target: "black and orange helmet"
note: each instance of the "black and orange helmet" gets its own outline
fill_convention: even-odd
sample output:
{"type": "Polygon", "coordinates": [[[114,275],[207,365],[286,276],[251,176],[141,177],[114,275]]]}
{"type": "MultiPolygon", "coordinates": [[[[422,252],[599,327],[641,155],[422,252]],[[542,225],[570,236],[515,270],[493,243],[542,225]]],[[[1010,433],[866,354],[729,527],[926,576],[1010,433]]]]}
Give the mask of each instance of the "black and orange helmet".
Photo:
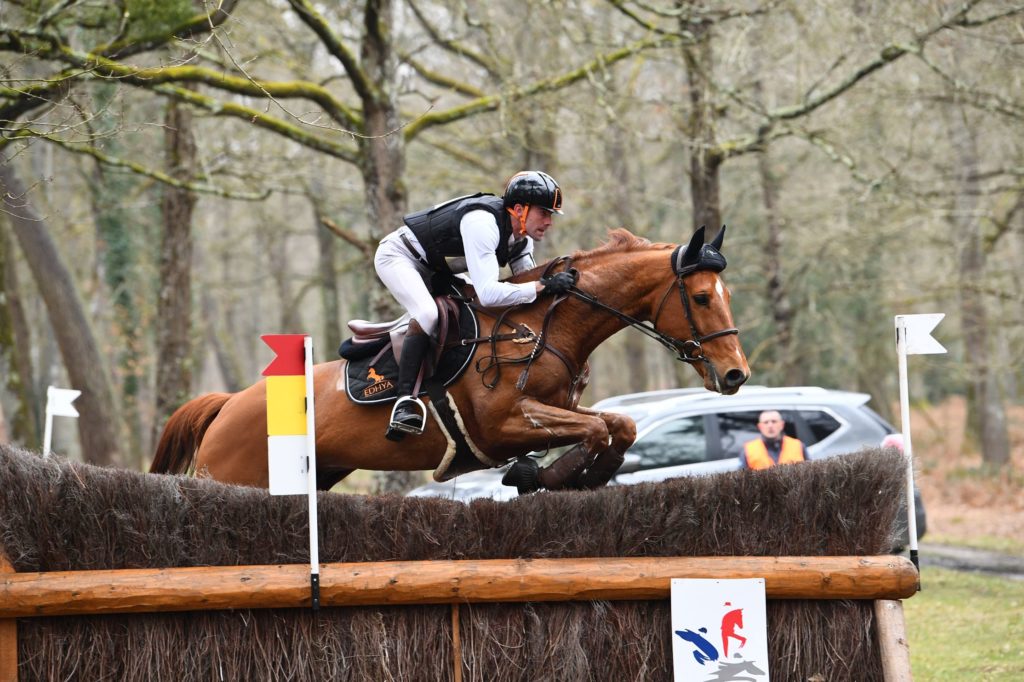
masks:
{"type": "Polygon", "coordinates": [[[562,214],[562,194],[558,183],[549,175],[540,171],[522,171],[514,175],[508,180],[503,194],[504,206],[508,208],[520,204],[539,207],[550,213],[562,214]]]}

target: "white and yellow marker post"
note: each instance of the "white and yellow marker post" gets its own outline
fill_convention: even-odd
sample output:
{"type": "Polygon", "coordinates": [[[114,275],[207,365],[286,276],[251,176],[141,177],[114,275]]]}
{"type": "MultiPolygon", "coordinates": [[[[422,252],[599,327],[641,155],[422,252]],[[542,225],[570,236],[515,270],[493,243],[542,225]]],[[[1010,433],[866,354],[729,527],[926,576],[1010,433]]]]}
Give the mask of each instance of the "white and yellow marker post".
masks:
{"type": "Polygon", "coordinates": [[[304,494],[308,495],[312,609],[319,610],[319,575],[314,394],[313,387],[313,350],[311,336],[299,334],[261,335],[261,339],[278,355],[261,373],[266,376],[269,488],[271,495],[293,495],[304,494]]]}
{"type": "Polygon", "coordinates": [[[79,418],[79,413],[72,403],[81,394],[81,390],[65,389],[49,386],[47,390],[47,401],[45,409],[45,419],[43,449],[43,458],[48,457],[51,451],[52,437],[52,424],[54,416],[63,416],[75,418],[79,418]]]}
{"type": "Polygon", "coordinates": [[[919,571],[918,546],[914,492],[913,452],[911,438],[907,356],[917,354],[943,354],[948,351],[935,339],[931,336],[931,332],[946,315],[942,313],[931,314],[895,315],[896,342],[898,357],[902,430],[904,455],[906,460],[906,487],[910,559],[919,571]]]}

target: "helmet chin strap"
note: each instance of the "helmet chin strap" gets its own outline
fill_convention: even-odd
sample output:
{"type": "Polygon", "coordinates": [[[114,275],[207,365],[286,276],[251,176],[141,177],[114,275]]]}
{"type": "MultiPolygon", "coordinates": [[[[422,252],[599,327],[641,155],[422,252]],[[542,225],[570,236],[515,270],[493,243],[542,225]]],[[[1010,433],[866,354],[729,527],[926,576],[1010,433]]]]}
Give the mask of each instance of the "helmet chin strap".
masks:
{"type": "Polygon", "coordinates": [[[507,208],[508,213],[516,218],[517,218],[519,226],[518,233],[521,236],[526,235],[526,220],[530,209],[530,205],[523,205],[524,210],[521,215],[518,215],[513,208],[507,208]]]}

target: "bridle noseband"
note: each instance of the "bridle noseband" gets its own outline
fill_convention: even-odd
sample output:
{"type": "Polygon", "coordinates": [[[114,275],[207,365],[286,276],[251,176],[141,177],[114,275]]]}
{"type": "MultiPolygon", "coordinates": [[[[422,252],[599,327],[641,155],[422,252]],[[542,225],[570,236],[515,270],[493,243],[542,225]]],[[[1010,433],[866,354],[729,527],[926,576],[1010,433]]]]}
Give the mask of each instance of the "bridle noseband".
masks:
{"type": "Polygon", "coordinates": [[[594,306],[602,309],[621,320],[631,327],[660,343],[675,354],[678,360],[689,363],[703,362],[711,368],[711,363],[703,353],[703,343],[723,336],[739,334],[738,328],[728,328],[702,335],[698,331],[695,324],[684,278],[701,268],[692,268],[677,273],[676,282],[670,283],[662,297],[656,313],[651,322],[642,321],[604,303],[593,296],[575,287],[570,290],[570,294],[594,306]],[[680,297],[691,333],[691,339],[680,339],[665,333],[656,328],[657,322],[666,301],[673,288],[673,284],[677,285],[680,297]]]}
{"type": "Polygon", "coordinates": [[[664,334],[656,329],[657,322],[668,296],[672,290],[671,283],[662,298],[651,324],[651,328],[660,335],[659,340],[671,350],[676,351],[677,359],[689,363],[702,362],[710,364],[703,352],[703,343],[723,336],[739,334],[738,328],[726,328],[703,335],[698,332],[694,320],[685,281],[687,276],[699,270],[696,266],[677,273],[676,282],[683,307],[690,330],[691,339],[683,340],[664,334]]]}
{"type": "MultiPolygon", "coordinates": [[[[662,297],[651,322],[642,321],[603,303],[593,296],[574,287],[570,290],[570,294],[606,311],[647,336],[657,341],[674,353],[678,360],[692,364],[699,362],[704,363],[717,382],[718,377],[713,365],[703,352],[703,344],[717,338],[740,333],[737,327],[727,328],[701,335],[696,326],[685,281],[688,276],[699,271],[711,271],[718,273],[726,268],[726,260],[716,248],[721,242],[717,241],[713,244],[704,244],[697,250],[692,243],[689,247],[679,246],[671,253],[671,265],[676,277],[675,282],[690,330],[691,338],[683,340],[667,334],[657,329],[657,322],[674,285],[670,283],[662,297]]],[[[703,230],[701,230],[701,242],[703,239],[703,230]]]]}

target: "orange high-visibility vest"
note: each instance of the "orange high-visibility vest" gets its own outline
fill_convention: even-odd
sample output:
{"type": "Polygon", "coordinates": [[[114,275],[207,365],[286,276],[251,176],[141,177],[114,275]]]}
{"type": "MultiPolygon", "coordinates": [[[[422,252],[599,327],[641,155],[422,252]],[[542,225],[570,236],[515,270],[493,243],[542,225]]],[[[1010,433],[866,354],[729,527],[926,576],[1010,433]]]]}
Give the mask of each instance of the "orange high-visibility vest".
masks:
{"type": "MultiPolygon", "coordinates": [[[[773,466],[775,462],[768,453],[766,446],[761,437],[747,442],[744,447],[748,469],[764,469],[773,466]]],[[[800,440],[787,436],[783,436],[778,464],[790,464],[804,461],[802,444],[800,440]]]]}

